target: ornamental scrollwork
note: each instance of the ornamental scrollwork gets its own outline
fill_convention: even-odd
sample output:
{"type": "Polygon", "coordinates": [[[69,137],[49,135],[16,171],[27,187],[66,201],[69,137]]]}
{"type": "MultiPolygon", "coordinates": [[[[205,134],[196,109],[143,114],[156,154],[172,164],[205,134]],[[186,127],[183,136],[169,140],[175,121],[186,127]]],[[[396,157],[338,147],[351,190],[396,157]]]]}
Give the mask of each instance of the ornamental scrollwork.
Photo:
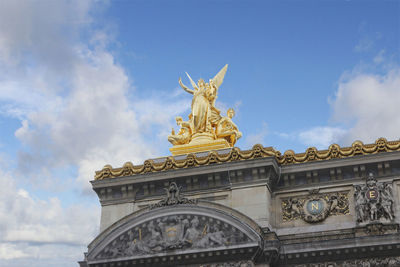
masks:
{"type": "Polygon", "coordinates": [[[182,187],[178,187],[176,183],[175,182],[171,182],[168,187],[163,189],[166,191],[166,197],[159,202],[150,206],[149,208],[152,209],[160,207],[167,206],[182,204],[196,204],[196,200],[194,199],[190,199],[184,198],[181,194],[182,187]]]}
{"type": "Polygon", "coordinates": [[[382,220],[393,221],[394,217],[394,210],[393,206],[394,202],[393,195],[392,183],[384,182],[378,182],[372,173],[370,173],[366,180],[365,185],[355,185],[354,195],[355,203],[356,216],[357,222],[361,223],[366,222],[374,222],[382,220]]]}
{"type": "Polygon", "coordinates": [[[359,155],[368,155],[383,152],[389,152],[400,151],[400,141],[388,141],[384,138],[379,138],[372,144],[364,144],[360,141],[353,142],[352,146],[341,148],[338,144],[333,144],[326,150],[318,150],[313,147],[307,149],[306,152],[297,154],[292,150],[288,150],[282,154],[271,147],[264,147],[258,144],[249,150],[241,150],[236,147],[232,148],[227,154],[210,153],[206,156],[197,156],[194,154],[189,154],[183,159],[176,159],[172,156],[168,157],[162,162],[155,162],[151,160],[147,160],[141,165],[134,165],[129,162],[125,163],[122,168],[114,168],[110,165],[106,165],[102,170],[96,171],[95,180],[100,180],[108,178],[114,178],[154,172],[166,171],[176,169],[180,169],[221,163],[270,157],[275,157],[279,164],[284,165],[296,164],[309,162],[351,157],[359,155]]]}
{"type": "Polygon", "coordinates": [[[282,200],[282,220],[285,222],[301,219],[309,223],[314,223],[319,222],[325,220],[328,216],[335,215],[342,215],[349,214],[349,205],[348,192],[343,192],[325,193],[321,194],[316,191],[310,191],[309,195],[305,196],[296,197],[292,197],[282,200]]]}

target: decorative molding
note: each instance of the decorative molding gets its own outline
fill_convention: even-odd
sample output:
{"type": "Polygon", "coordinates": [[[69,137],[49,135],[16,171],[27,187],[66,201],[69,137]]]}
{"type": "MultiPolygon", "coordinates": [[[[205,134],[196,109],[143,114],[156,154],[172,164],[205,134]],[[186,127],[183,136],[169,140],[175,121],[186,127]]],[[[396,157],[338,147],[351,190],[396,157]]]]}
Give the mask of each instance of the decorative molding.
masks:
{"type": "Polygon", "coordinates": [[[188,154],[185,159],[176,159],[171,156],[167,157],[165,161],[157,163],[151,160],[144,161],[143,165],[139,165],[135,166],[130,162],[125,163],[122,168],[114,168],[110,165],[106,165],[102,170],[96,171],[95,180],[128,176],[146,173],[156,172],[187,168],[221,163],[230,162],[260,158],[275,157],[278,163],[282,165],[287,165],[342,158],[346,158],[361,155],[369,155],[384,152],[391,152],[400,151],[400,141],[388,141],[384,138],[379,138],[372,144],[364,144],[360,141],[355,141],[351,147],[346,147],[342,148],[336,144],[331,144],[327,150],[318,150],[314,147],[307,148],[306,152],[297,154],[292,150],[287,150],[282,155],[280,151],[275,150],[271,147],[264,147],[258,144],[254,146],[251,150],[245,150],[243,151],[236,147],[232,148],[227,154],[220,154],[214,151],[209,152],[208,156],[198,157],[194,154],[188,154]]]}
{"type": "Polygon", "coordinates": [[[383,235],[389,232],[392,233],[397,233],[398,231],[399,225],[397,224],[389,224],[387,225],[379,223],[372,223],[374,224],[369,224],[365,226],[364,231],[365,234],[368,235],[383,235]]]}
{"type": "Polygon", "coordinates": [[[281,205],[282,211],[282,218],[283,222],[287,222],[302,219],[309,223],[321,222],[331,215],[342,215],[349,214],[349,205],[348,192],[318,193],[319,190],[310,190],[309,195],[293,198],[292,197],[283,200],[281,205]]]}
{"type": "Polygon", "coordinates": [[[400,266],[400,257],[388,257],[386,258],[370,258],[362,259],[348,260],[340,262],[332,262],[318,263],[314,263],[295,265],[298,267],[396,267],[400,266]]]}
{"type": "Polygon", "coordinates": [[[204,264],[198,266],[200,267],[253,267],[255,266],[253,262],[249,260],[250,261],[246,261],[228,262],[222,263],[208,264],[204,264]]]}

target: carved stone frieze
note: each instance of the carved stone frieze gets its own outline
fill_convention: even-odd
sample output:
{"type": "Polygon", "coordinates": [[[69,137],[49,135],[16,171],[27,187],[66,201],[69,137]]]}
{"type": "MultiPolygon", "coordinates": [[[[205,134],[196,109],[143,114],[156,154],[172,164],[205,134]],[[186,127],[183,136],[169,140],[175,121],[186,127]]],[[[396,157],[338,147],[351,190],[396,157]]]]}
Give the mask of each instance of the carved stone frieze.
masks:
{"type": "Polygon", "coordinates": [[[370,223],[372,224],[368,224],[361,228],[361,229],[357,229],[358,235],[359,236],[378,235],[390,234],[394,234],[398,232],[399,226],[398,224],[390,224],[374,223],[370,223]],[[360,231],[362,228],[362,233],[360,233],[360,231]]]}
{"type": "Polygon", "coordinates": [[[96,259],[109,259],[140,255],[153,254],[176,250],[216,248],[248,243],[252,241],[246,235],[236,228],[228,224],[211,217],[188,214],[178,214],[174,215],[165,216],[150,220],[125,232],[110,242],[96,257],[96,259]]]}
{"type": "Polygon", "coordinates": [[[297,265],[295,266],[300,267],[396,267],[400,266],[400,257],[389,257],[385,258],[371,258],[361,259],[349,260],[338,262],[313,263],[297,265]]]}
{"type": "Polygon", "coordinates": [[[309,191],[309,195],[305,196],[295,197],[291,197],[283,200],[281,205],[282,209],[282,220],[285,222],[297,220],[302,219],[307,222],[311,223],[318,222],[325,220],[328,216],[333,215],[342,215],[349,214],[349,205],[348,192],[319,193],[318,194],[318,190],[309,191]]]}
{"type": "Polygon", "coordinates": [[[176,183],[175,182],[171,182],[168,188],[164,188],[164,191],[165,189],[167,195],[164,199],[159,202],[155,204],[150,206],[150,209],[153,209],[159,207],[175,205],[182,204],[196,204],[196,200],[194,199],[188,199],[181,196],[181,191],[182,187],[178,187],[176,183]]]}
{"type": "Polygon", "coordinates": [[[254,267],[254,263],[253,262],[249,260],[250,261],[241,261],[233,262],[219,263],[208,265],[202,265],[200,266],[207,267],[254,267]]]}
{"type": "Polygon", "coordinates": [[[373,174],[371,172],[367,178],[365,185],[355,185],[355,192],[354,194],[357,222],[361,223],[366,222],[373,222],[383,220],[393,221],[394,217],[394,211],[393,206],[394,202],[393,195],[392,183],[379,182],[375,179],[373,174]]]}

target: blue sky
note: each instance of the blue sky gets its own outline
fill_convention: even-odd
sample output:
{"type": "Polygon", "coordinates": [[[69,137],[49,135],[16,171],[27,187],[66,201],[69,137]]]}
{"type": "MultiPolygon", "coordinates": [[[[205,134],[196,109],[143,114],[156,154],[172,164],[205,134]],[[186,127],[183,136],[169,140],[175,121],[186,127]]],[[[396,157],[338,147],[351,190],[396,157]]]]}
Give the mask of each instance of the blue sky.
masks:
{"type": "Polygon", "coordinates": [[[180,76],[187,85],[186,71],[195,79],[212,77],[227,63],[229,68],[219,92],[217,105],[224,113],[230,106],[236,109],[235,122],[244,135],[236,145],[242,149],[247,149],[258,143],[283,151],[290,149],[301,152],[311,145],[323,150],[333,143],[345,146],[358,139],[368,144],[381,136],[391,140],[399,139],[400,125],[400,67],[400,1],[105,1],[51,0],[28,1],[1,1],[0,9],[0,183],[0,266],[76,266],[76,261],[82,259],[85,247],[98,232],[100,209],[96,195],[92,192],[89,183],[95,172],[107,164],[117,167],[128,161],[138,164],[149,158],[169,155],[170,145],[165,138],[175,126],[174,116],[188,116],[191,99],[177,84],[180,76]]]}

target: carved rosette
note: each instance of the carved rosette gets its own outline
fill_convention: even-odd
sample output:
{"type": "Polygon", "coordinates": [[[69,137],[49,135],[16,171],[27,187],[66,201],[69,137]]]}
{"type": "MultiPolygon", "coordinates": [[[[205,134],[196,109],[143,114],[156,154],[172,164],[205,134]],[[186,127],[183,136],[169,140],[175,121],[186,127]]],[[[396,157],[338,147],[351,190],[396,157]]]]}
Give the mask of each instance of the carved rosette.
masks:
{"type": "Polygon", "coordinates": [[[317,189],[316,191],[311,191],[308,196],[295,197],[287,198],[282,200],[282,221],[287,222],[292,221],[300,219],[304,220],[305,222],[312,223],[320,222],[324,220],[329,216],[334,215],[344,215],[349,214],[349,205],[348,192],[341,192],[327,193],[319,194],[317,189]]]}

